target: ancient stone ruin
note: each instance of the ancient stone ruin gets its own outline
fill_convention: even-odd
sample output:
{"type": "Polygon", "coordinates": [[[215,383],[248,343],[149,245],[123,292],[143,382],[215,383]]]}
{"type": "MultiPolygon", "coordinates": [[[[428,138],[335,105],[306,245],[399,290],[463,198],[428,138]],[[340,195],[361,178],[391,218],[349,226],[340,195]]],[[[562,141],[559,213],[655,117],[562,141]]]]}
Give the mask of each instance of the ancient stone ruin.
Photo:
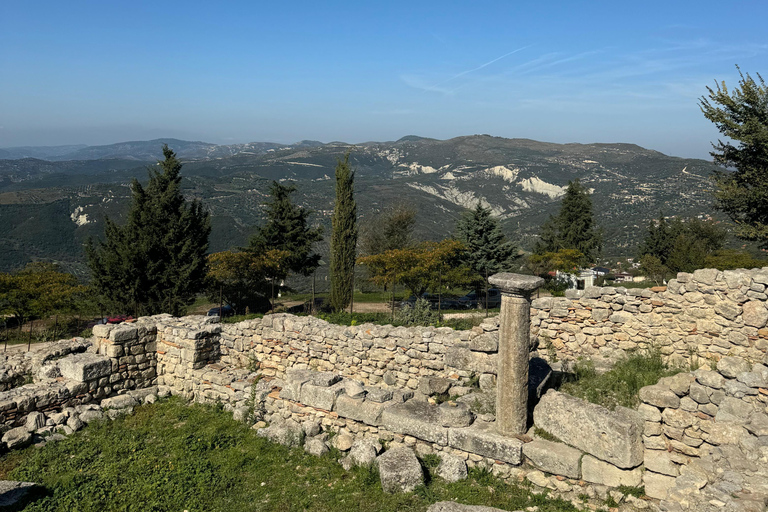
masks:
{"type": "Polygon", "coordinates": [[[534,278],[504,274],[491,278],[504,292],[501,314],[468,331],[429,327],[407,328],[367,324],[349,327],[333,325],[316,318],[277,314],[235,324],[219,324],[217,317],[173,317],[161,315],[119,325],[96,326],[93,338],[58,341],[32,353],[7,356],[0,379],[0,420],[4,443],[10,448],[54,441],[98,418],[117,416],[140,404],[172,393],[200,402],[220,402],[239,419],[253,424],[264,437],[320,455],[332,446],[342,451],[344,466],[377,464],[385,490],[411,490],[423,477],[416,455],[437,454],[442,460],[437,472],[446,479],[463,479],[468,467],[483,465],[502,478],[527,481],[555,491],[583,507],[583,497],[621,500],[627,508],[667,510],[764,510],[768,488],[768,368],[764,365],[768,348],[767,269],[722,272],[707,270],[681,275],[665,289],[590,288],[561,298],[529,298],[539,283],[534,278]],[[696,367],[641,390],[639,408],[609,410],[548,388],[553,370],[562,369],[563,362],[586,356],[605,368],[630,351],[658,349],[670,363],[696,367]],[[641,486],[652,500],[636,498],[618,490],[641,486]],[[537,437],[530,421],[553,438],[537,437]]]}

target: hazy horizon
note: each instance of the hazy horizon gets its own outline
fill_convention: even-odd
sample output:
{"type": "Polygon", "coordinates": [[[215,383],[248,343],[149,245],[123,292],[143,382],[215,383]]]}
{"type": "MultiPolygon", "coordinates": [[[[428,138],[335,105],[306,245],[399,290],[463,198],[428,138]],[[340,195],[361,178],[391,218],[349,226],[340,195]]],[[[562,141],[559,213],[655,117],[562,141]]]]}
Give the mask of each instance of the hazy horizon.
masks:
{"type": "Polygon", "coordinates": [[[528,5],[491,0],[466,3],[392,1],[382,5],[352,2],[265,4],[237,1],[215,6],[201,1],[106,3],[8,0],[0,17],[0,99],[0,147],[108,144],[165,137],[222,144],[269,141],[286,144],[302,140],[361,142],[396,140],[408,133],[442,140],[475,133],[560,143],[632,143],[670,155],[705,159],[719,133],[701,114],[697,101],[719,80],[733,88],[738,82],[737,66],[754,76],[766,62],[768,38],[762,25],[768,11],[766,2],[744,1],[727,8],[713,1],[647,2],[639,7],[598,0],[585,5],[557,0],[528,5]]]}

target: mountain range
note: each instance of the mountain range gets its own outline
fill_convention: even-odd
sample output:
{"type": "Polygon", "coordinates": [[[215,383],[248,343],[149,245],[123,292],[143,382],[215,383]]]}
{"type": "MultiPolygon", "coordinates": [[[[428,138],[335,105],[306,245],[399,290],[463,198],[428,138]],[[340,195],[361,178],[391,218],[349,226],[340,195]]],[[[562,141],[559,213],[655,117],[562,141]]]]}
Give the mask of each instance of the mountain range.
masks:
{"type": "MultiPolygon", "coordinates": [[[[295,201],[313,211],[312,221],[325,226],[329,234],[334,190],[333,178],[336,161],[348,152],[356,175],[355,190],[362,223],[384,208],[403,201],[418,208],[417,237],[436,240],[449,235],[462,211],[480,202],[500,218],[504,231],[524,249],[531,249],[542,221],[558,210],[560,200],[569,181],[579,179],[592,193],[597,221],[605,232],[605,255],[611,258],[632,256],[649,220],[659,215],[712,216],[709,176],[717,166],[704,160],[673,157],[631,144],[561,144],[478,135],[440,140],[409,135],[393,142],[350,143],[305,141],[289,145],[265,142],[225,145],[167,139],[130,142],[101,146],[71,146],[0,148],[0,271],[10,271],[33,259],[52,259],[79,273],[84,270],[82,244],[88,237],[102,235],[105,214],[120,222],[128,207],[131,179],[147,180],[147,169],[162,157],[162,144],[168,144],[183,161],[184,193],[202,200],[212,215],[211,252],[244,245],[256,225],[262,221],[262,207],[271,180],[296,182],[295,201]]],[[[327,242],[318,249],[327,254],[327,242]]]]}

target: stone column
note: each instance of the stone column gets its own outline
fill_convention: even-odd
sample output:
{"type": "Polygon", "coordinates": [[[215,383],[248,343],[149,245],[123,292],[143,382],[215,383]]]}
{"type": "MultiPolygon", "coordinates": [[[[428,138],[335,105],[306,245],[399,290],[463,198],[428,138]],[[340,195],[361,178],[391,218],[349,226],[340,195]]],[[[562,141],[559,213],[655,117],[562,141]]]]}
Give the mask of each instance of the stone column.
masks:
{"type": "Polygon", "coordinates": [[[539,277],[508,273],[498,273],[489,278],[490,284],[500,289],[502,294],[500,322],[498,364],[497,369],[496,426],[498,433],[505,435],[525,434],[527,423],[528,377],[529,373],[531,293],[544,284],[544,280],[539,277]]]}

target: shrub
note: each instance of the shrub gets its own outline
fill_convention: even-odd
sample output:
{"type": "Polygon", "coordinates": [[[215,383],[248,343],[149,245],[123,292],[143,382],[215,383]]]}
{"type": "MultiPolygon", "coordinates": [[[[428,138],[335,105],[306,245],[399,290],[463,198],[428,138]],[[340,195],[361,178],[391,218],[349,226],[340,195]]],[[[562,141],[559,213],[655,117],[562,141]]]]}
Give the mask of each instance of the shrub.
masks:
{"type": "Polygon", "coordinates": [[[395,315],[395,320],[403,325],[413,326],[411,325],[419,325],[424,326],[433,325],[440,321],[440,317],[439,313],[431,309],[430,302],[423,298],[418,298],[412,307],[405,303],[395,315]]]}

